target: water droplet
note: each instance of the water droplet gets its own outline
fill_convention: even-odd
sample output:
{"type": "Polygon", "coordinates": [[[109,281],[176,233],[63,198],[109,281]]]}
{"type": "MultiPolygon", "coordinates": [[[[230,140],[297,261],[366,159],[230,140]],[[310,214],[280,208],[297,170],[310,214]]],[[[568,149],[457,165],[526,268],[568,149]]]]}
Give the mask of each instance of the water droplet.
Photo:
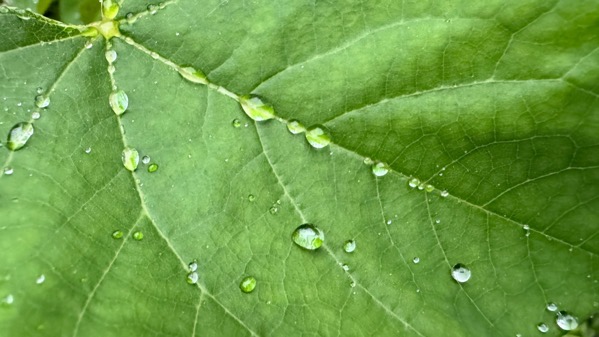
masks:
{"type": "Polygon", "coordinates": [[[46,96],[42,95],[37,95],[35,98],[35,105],[39,108],[45,108],[49,106],[50,104],[50,98],[46,96]]]}
{"type": "Polygon", "coordinates": [[[240,123],[239,119],[234,119],[232,122],[233,127],[237,128],[241,127],[241,121],[240,123]]]}
{"type": "Polygon", "coordinates": [[[418,264],[420,261],[419,257],[414,257],[413,260],[412,260],[414,264],[418,264]]]}
{"type": "Polygon", "coordinates": [[[251,118],[256,121],[262,121],[274,118],[275,114],[274,108],[269,104],[265,102],[262,98],[256,95],[246,95],[240,97],[239,101],[245,113],[251,118]]]}
{"type": "Polygon", "coordinates": [[[147,156],[143,156],[142,159],[142,163],[146,165],[150,163],[151,158],[150,157],[146,155],[147,156]]]}
{"type": "Polygon", "coordinates": [[[31,116],[32,119],[34,120],[38,120],[41,116],[41,114],[40,113],[36,111],[37,112],[33,112],[31,116]]]}
{"type": "Polygon", "coordinates": [[[544,323],[539,323],[537,326],[537,328],[540,332],[545,333],[549,331],[549,327],[544,323]]]}
{"type": "Polygon", "coordinates": [[[157,11],[157,7],[155,5],[151,4],[150,3],[147,7],[147,10],[151,13],[149,14],[154,15],[157,11]]]}
{"type": "Polygon", "coordinates": [[[433,186],[429,184],[428,183],[425,187],[425,191],[428,192],[432,192],[434,190],[434,186],[433,186]]]}
{"type": "Polygon", "coordinates": [[[451,272],[451,275],[453,279],[460,283],[463,283],[468,281],[471,277],[471,271],[467,267],[463,265],[458,263],[453,268],[451,272]]]}
{"type": "Polygon", "coordinates": [[[408,183],[409,187],[414,188],[415,188],[420,185],[420,180],[416,178],[411,178],[413,179],[410,179],[408,183]]]}
{"type": "Polygon", "coordinates": [[[7,175],[12,175],[14,171],[11,167],[5,167],[3,171],[3,174],[9,176],[7,175]]]}
{"type": "Polygon", "coordinates": [[[270,214],[274,215],[278,213],[279,209],[278,207],[273,205],[269,210],[270,214]]]}
{"type": "Polygon", "coordinates": [[[440,195],[442,196],[440,197],[445,197],[449,196],[449,192],[445,190],[443,190],[444,191],[441,191],[440,195]]]}
{"type": "Polygon", "coordinates": [[[139,231],[135,231],[137,232],[134,232],[132,236],[135,240],[139,241],[143,240],[144,235],[143,234],[143,233],[139,231]]]}
{"type": "Polygon", "coordinates": [[[342,269],[347,272],[348,272],[350,268],[349,267],[347,264],[342,264],[342,269]]]}
{"type": "Polygon", "coordinates": [[[26,122],[20,122],[15,125],[10,131],[8,137],[6,145],[9,150],[16,151],[24,147],[34,132],[34,128],[32,123],[26,122]]]}
{"type": "Polygon", "coordinates": [[[292,240],[299,246],[305,249],[312,250],[319,249],[317,248],[321,247],[324,241],[324,233],[320,229],[315,226],[311,224],[303,224],[296,228],[292,235],[292,240]]]}
{"type": "Polygon", "coordinates": [[[190,272],[187,276],[187,283],[192,285],[197,283],[199,279],[199,276],[197,272],[193,271],[194,272],[190,272]]]}
{"type": "Polygon", "coordinates": [[[87,49],[91,49],[93,47],[93,43],[92,42],[88,40],[88,41],[85,42],[84,47],[87,49]]]}
{"type": "Polygon", "coordinates": [[[127,13],[125,17],[127,21],[127,23],[131,24],[134,23],[135,19],[134,18],[134,14],[130,12],[128,13],[127,13]]]}
{"type": "Polygon", "coordinates": [[[367,157],[365,157],[363,161],[363,163],[367,165],[371,165],[375,163],[374,162],[371,158],[367,157]]]}
{"type": "Polygon", "coordinates": [[[155,172],[157,171],[159,166],[157,164],[153,163],[148,166],[148,172],[151,173],[155,172]]]}
{"type": "Polygon", "coordinates": [[[87,154],[91,153],[92,149],[91,147],[88,147],[83,151],[87,154]]]}
{"type": "Polygon", "coordinates": [[[199,70],[196,69],[192,67],[179,67],[178,70],[179,74],[184,78],[193,83],[206,84],[208,83],[205,74],[199,70]]]}
{"type": "Polygon", "coordinates": [[[3,300],[3,302],[9,305],[13,303],[14,303],[14,296],[11,294],[7,295],[3,300]]]}
{"type": "Polygon", "coordinates": [[[127,94],[123,91],[122,90],[118,90],[111,93],[109,97],[109,103],[112,109],[117,115],[121,115],[122,114],[127,110],[128,106],[128,98],[127,94]]]}
{"type": "Polygon", "coordinates": [[[193,261],[189,263],[188,266],[190,272],[193,272],[197,271],[198,266],[196,261],[193,261]]]}
{"type": "Polygon", "coordinates": [[[124,233],[120,230],[116,230],[112,232],[111,236],[115,239],[119,239],[123,237],[124,233]]]}
{"type": "Polygon", "coordinates": [[[248,197],[248,201],[252,202],[255,201],[255,197],[256,198],[253,194],[249,194],[248,197]]]}
{"type": "Polygon", "coordinates": [[[44,283],[45,279],[45,275],[43,274],[41,274],[36,280],[36,284],[40,284],[44,283]]]}
{"type": "Polygon", "coordinates": [[[247,276],[241,281],[239,286],[242,291],[246,293],[250,293],[255,289],[257,281],[256,280],[253,276],[247,276]]]}
{"type": "Polygon", "coordinates": [[[556,320],[557,325],[563,330],[568,331],[575,330],[578,326],[578,322],[577,318],[564,311],[560,311],[557,315],[556,320]]]}
{"type": "Polygon", "coordinates": [[[102,12],[104,19],[111,20],[115,18],[120,8],[119,4],[110,0],[104,0],[102,3],[102,12]]]}
{"type": "Polygon", "coordinates": [[[112,50],[108,50],[105,52],[105,56],[106,60],[110,63],[112,63],[117,59],[117,55],[116,51],[112,50]]]}
{"type": "Polygon", "coordinates": [[[298,134],[306,131],[306,129],[298,120],[292,119],[287,122],[287,127],[290,133],[295,134],[293,135],[298,134]]]}
{"type": "Polygon", "coordinates": [[[555,303],[551,302],[547,304],[546,308],[548,311],[555,312],[558,308],[558,307],[555,303]]]}
{"type": "Polygon", "coordinates": [[[356,248],[356,242],[353,240],[347,240],[344,244],[343,248],[345,252],[350,253],[354,252],[356,248]]]}
{"type": "Polygon", "coordinates": [[[389,171],[389,167],[386,163],[380,162],[378,162],[372,166],[372,171],[374,175],[378,177],[385,176],[389,171]]]}
{"type": "Polygon", "coordinates": [[[115,66],[112,64],[110,64],[107,69],[110,74],[113,74],[116,70],[115,66]]]}
{"type": "Polygon", "coordinates": [[[356,286],[356,282],[353,281],[350,283],[350,287],[353,288],[356,286]]]}
{"type": "Polygon", "coordinates": [[[36,90],[37,95],[38,94],[42,94],[43,93],[43,89],[42,87],[38,87],[36,90]]]}
{"type": "Polygon", "coordinates": [[[420,184],[417,186],[418,190],[424,190],[425,186],[422,182],[421,184],[420,184]]]}
{"type": "Polygon", "coordinates": [[[125,148],[122,152],[122,161],[126,169],[132,172],[136,170],[138,166],[139,162],[139,155],[138,151],[132,148],[125,148]]]}
{"type": "Polygon", "coordinates": [[[316,125],[307,129],[306,134],[306,138],[312,147],[319,149],[319,148],[323,148],[330,144],[331,138],[327,130],[324,126],[316,125]]]}

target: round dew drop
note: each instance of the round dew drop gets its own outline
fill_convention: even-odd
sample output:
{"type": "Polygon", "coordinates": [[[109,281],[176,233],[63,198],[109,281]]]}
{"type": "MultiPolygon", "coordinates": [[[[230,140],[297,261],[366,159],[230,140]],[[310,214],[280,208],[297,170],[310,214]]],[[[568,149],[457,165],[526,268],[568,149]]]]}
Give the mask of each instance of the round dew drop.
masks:
{"type": "Polygon", "coordinates": [[[471,271],[466,266],[459,263],[452,268],[451,275],[454,280],[460,283],[464,283],[468,281],[471,277],[471,271]]]}
{"type": "Polygon", "coordinates": [[[195,272],[190,272],[187,276],[187,283],[192,285],[197,283],[199,279],[199,277],[198,273],[194,271],[195,272]]]}
{"type": "Polygon", "coordinates": [[[547,304],[546,309],[551,312],[555,312],[558,308],[558,307],[555,303],[551,302],[547,304]]]}
{"type": "Polygon", "coordinates": [[[31,116],[32,119],[34,120],[38,120],[41,116],[40,112],[36,112],[38,111],[34,112],[33,112],[31,116]]]}
{"type": "Polygon", "coordinates": [[[367,157],[365,157],[363,161],[364,164],[368,165],[372,165],[374,162],[371,158],[367,157]]]}
{"type": "Polygon", "coordinates": [[[318,125],[314,125],[307,129],[305,137],[311,146],[318,149],[323,148],[330,144],[331,138],[329,134],[327,129],[323,126],[318,125]]]}
{"type": "Polygon", "coordinates": [[[241,290],[245,293],[251,293],[255,288],[257,283],[256,279],[252,276],[247,276],[241,281],[239,286],[241,290]]]}
{"type": "Polygon", "coordinates": [[[292,235],[292,239],[294,243],[303,248],[309,250],[315,250],[321,247],[324,241],[324,233],[319,229],[315,226],[311,224],[302,224],[294,231],[292,235]]]}
{"type": "Polygon", "coordinates": [[[49,97],[41,95],[39,95],[35,97],[35,105],[39,108],[45,108],[49,106],[50,105],[50,101],[49,97]]]}
{"type": "Polygon", "coordinates": [[[146,165],[150,163],[151,158],[150,157],[146,155],[147,156],[143,156],[142,159],[142,163],[146,165]]]}
{"type": "Polygon", "coordinates": [[[234,119],[232,122],[232,126],[236,128],[242,127],[241,126],[241,121],[240,123],[239,119],[234,119]]]}
{"type": "Polygon", "coordinates": [[[442,196],[440,197],[445,197],[449,196],[449,192],[445,190],[443,190],[444,191],[441,191],[440,195],[442,196]]]}
{"type": "Polygon", "coordinates": [[[418,187],[420,184],[420,180],[416,178],[413,178],[408,181],[408,183],[409,187],[414,188],[418,187]]]}
{"type": "Polygon", "coordinates": [[[416,264],[418,264],[420,261],[419,257],[414,257],[413,259],[413,263],[416,264]]]}
{"type": "Polygon", "coordinates": [[[198,266],[196,261],[195,261],[188,263],[188,267],[190,272],[194,272],[197,271],[198,266]]]}
{"type": "Polygon", "coordinates": [[[8,149],[12,151],[16,151],[24,147],[34,132],[34,128],[32,123],[26,122],[20,122],[15,125],[9,132],[6,145],[8,149]]]}
{"type": "Polygon", "coordinates": [[[386,163],[380,162],[378,162],[372,166],[372,171],[374,175],[378,177],[385,176],[389,171],[389,167],[386,163]]]}
{"type": "Polygon", "coordinates": [[[105,56],[106,60],[110,63],[112,63],[117,59],[117,55],[116,51],[112,50],[108,50],[105,52],[105,56]]]}
{"type": "Polygon", "coordinates": [[[274,118],[275,114],[274,108],[268,103],[264,102],[262,98],[256,95],[246,95],[240,97],[239,101],[244,112],[251,118],[256,121],[262,121],[274,118]]]}
{"type": "Polygon", "coordinates": [[[120,115],[121,115],[127,110],[128,106],[128,98],[127,94],[123,91],[121,90],[120,90],[112,92],[109,96],[109,103],[111,107],[115,114],[120,115]]]}
{"type": "Polygon", "coordinates": [[[112,238],[117,239],[121,239],[123,236],[124,235],[122,231],[120,230],[116,230],[111,234],[112,238]]]}
{"type": "Polygon", "coordinates": [[[159,166],[157,164],[153,163],[148,166],[148,171],[149,173],[153,173],[157,171],[159,166]]]}
{"type": "Polygon", "coordinates": [[[135,240],[139,241],[143,240],[144,235],[143,234],[143,233],[139,231],[135,231],[137,232],[134,232],[132,236],[135,240]]]}
{"type": "Polygon", "coordinates": [[[9,176],[7,175],[12,175],[14,171],[12,167],[5,167],[3,170],[3,174],[9,176]]]}
{"type": "Polygon", "coordinates": [[[563,330],[568,331],[575,330],[578,326],[578,322],[577,318],[564,311],[560,311],[557,315],[556,320],[557,325],[563,330]]]}
{"type": "Polygon", "coordinates": [[[292,119],[287,122],[287,128],[289,132],[295,135],[306,131],[306,129],[298,120],[292,119]]]}
{"type": "Polygon", "coordinates": [[[425,187],[425,191],[428,192],[432,192],[434,190],[434,186],[433,186],[429,184],[428,183],[425,187]]]}
{"type": "Polygon", "coordinates": [[[132,148],[125,148],[122,153],[122,161],[126,169],[132,172],[136,170],[138,166],[139,162],[139,155],[138,151],[132,148]]]}
{"type": "Polygon", "coordinates": [[[545,333],[549,331],[549,327],[544,323],[539,323],[537,326],[537,328],[540,332],[545,333]]]}
{"type": "Polygon", "coordinates": [[[354,252],[356,248],[356,242],[353,240],[349,240],[345,242],[343,248],[345,252],[350,253],[354,252]]]}

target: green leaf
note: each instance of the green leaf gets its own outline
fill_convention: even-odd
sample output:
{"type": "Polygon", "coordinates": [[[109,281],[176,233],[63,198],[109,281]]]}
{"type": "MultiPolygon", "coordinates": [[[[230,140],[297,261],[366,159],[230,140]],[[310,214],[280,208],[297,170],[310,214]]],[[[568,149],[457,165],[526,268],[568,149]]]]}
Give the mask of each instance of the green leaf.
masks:
{"type": "Polygon", "coordinates": [[[583,321],[599,308],[599,99],[599,7],[597,1],[367,1],[361,2],[173,0],[165,2],[124,0],[115,20],[84,26],[65,25],[28,12],[0,6],[0,134],[7,135],[18,122],[33,122],[35,132],[20,151],[0,150],[4,171],[0,178],[0,331],[9,336],[367,336],[536,336],[539,322],[548,325],[546,336],[561,336],[555,313],[545,309],[549,301],[583,321]],[[273,120],[253,121],[237,101],[249,94],[260,95],[277,114],[273,120]],[[294,243],[291,236],[302,223],[316,227],[306,250],[294,243]],[[141,159],[134,173],[125,168],[121,157],[125,148],[136,149],[141,159]],[[458,264],[468,267],[472,277],[462,284],[452,280],[452,268],[458,264]],[[122,89],[125,94],[122,116],[114,113],[108,97],[122,89]],[[187,264],[197,260],[197,284],[187,264]],[[343,250],[348,239],[356,241],[353,253],[343,250]],[[313,148],[301,131],[308,129],[311,141],[324,148],[313,148]],[[253,277],[256,282],[252,292],[243,283],[253,277]]]}

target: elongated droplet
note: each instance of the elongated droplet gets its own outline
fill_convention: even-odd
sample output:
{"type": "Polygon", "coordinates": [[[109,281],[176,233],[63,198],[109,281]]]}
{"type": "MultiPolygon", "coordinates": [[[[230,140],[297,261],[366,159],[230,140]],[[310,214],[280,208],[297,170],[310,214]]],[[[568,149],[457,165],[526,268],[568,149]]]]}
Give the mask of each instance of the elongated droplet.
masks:
{"type": "Polygon", "coordinates": [[[9,132],[6,145],[8,149],[12,151],[16,151],[24,147],[34,132],[34,128],[32,123],[26,122],[20,122],[15,125],[9,132]]]}
{"type": "Polygon", "coordinates": [[[157,171],[159,166],[157,164],[153,163],[148,166],[148,171],[149,173],[153,173],[157,171]]]}
{"type": "Polygon", "coordinates": [[[549,327],[544,323],[539,323],[537,326],[537,328],[540,332],[545,333],[549,331],[549,327]]]}
{"type": "Polygon", "coordinates": [[[122,90],[118,90],[111,93],[109,97],[109,103],[112,109],[115,113],[115,114],[120,115],[124,113],[127,110],[128,106],[128,98],[127,94],[123,91],[122,90]]]}
{"type": "Polygon", "coordinates": [[[306,138],[311,146],[318,149],[323,148],[330,144],[331,140],[330,136],[327,129],[323,126],[318,125],[314,125],[307,129],[306,134],[306,138]]]}
{"type": "Polygon", "coordinates": [[[384,176],[389,172],[389,167],[386,163],[380,162],[378,162],[372,166],[372,171],[374,175],[379,177],[384,176]]]}
{"type": "Polygon", "coordinates": [[[123,233],[121,230],[115,230],[111,235],[114,239],[118,239],[122,238],[124,234],[123,233]]]}
{"type": "Polygon", "coordinates": [[[290,133],[294,134],[298,134],[306,131],[306,129],[298,120],[292,119],[287,122],[287,127],[290,133]]]}
{"type": "Polygon", "coordinates": [[[240,283],[240,288],[243,292],[247,293],[251,293],[255,288],[257,283],[256,279],[252,276],[246,276],[240,283]]]}
{"type": "Polygon", "coordinates": [[[271,119],[275,117],[275,112],[273,107],[269,103],[264,102],[262,98],[256,95],[247,95],[239,97],[239,101],[245,113],[251,118],[256,121],[262,121],[271,119]]]}
{"type": "Polygon", "coordinates": [[[353,240],[349,240],[345,242],[343,247],[345,252],[350,253],[354,252],[356,248],[356,242],[353,240]]]}
{"type": "Polygon", "coordinates": [[[471,271],[467,267],[463,265],[458,263],[453,268],[451,272],[451,276],[452,276],[454,280],[460,283],[464,283],[468,281],[471,277],[471,271]]]}
{"type": "Polygon", "coordinates": [[[135,240],[139,241],[143,240],[144,235],[143,234],[143,233],[139,231],[135,231],[137,232],[134,232],[132,236],[135,240]]]}
{"type": "Polygon", "coordinates": [[[546,309],[551,312],[555,312],[558,308],[558,307],[555,303],[551,302],[547,304],[546,309]]]}
{"type": "Polygon", "coordinates": [[[199,277],[198,273],[194,271],[195,272],[190,272],[187,276],[187,283],[192,285],[197,283],[199,279],[199,277]]]}
{"type": "Polygon", "coordinates": [[[46,96],[42,95],[39,95],[35,97],[35,105],[39,108],[45,108],[49,106],[50,104],[50,98],[46,96]]]}
{"type": "Polygon", "coordinates": [[[111,20],[115,18],[119,11],[120,7],[117,3],[112,0],[104,0],[102,3],[102,13],[104,17],[104,19],[111,20]]]}
{"type": "Polygon", "coordinates": [[[324,233],[318,228],[311,224],[302,224],[293,232],[292,236],[292,240],[299,246],[305,249],[311,250],[315,250],[322,246],[324,239],[324,233]]]}
{"type": "Polygon", "coordinates": [[[13,174],[14,171],[12,167],[5,167],[3,170],[3,174],[8,176],[13,174]]]}
{"type": "Polygon", "coordinates": [[[132,172],[136,170],[138,166],[139,162],[139,155],[138,151],[132,148],[125,148],[122,153],[122,160],[124,165],[126,169],[132,172]]]}
{"type": "Polygon", "coordinates": [[[184,78],[192,83],[207,84],[208,82],[204,73],[192,67],[179,67],[178,70],[179,74],[184,78]]]}
{"type": "Polygon", "coordinates": [[[106,60],[110,63],[112,63],[117,59],[117,55],[116,51],[112,50],[108,50],[105,52],[105,56],[106,60]]]}
{"type": "Polygon", "coordinates": [[[568,331],[575,330],[578,326],[578,322],[577,318],[571,315],[565,311],[561,311],[557,313],[556,321],[557,325],[563,330],[568,331]]]}

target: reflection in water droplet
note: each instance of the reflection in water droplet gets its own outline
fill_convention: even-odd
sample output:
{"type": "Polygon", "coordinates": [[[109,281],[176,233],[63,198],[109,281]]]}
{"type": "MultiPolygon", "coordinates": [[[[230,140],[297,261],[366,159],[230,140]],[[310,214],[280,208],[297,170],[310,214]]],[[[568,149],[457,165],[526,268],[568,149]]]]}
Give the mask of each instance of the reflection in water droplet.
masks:
{"type": "Polygon", "coordinates": [[[312,147],[319,149],[323,148],[330,144],[331,138],[329,134],[327,129],[323,126],[318,125],[314,125],[307,129],[305,137],[312,147]]]}
{"type": "Polygon", "coordinates": [[[452,268],[451,275],[454,280],[460,283],[463,283],[468,281],[471,277],[471,271],[466,266],[459,263],[452,268]]]}
{"type": "Polygon", "coordinates": [[[563,330],[568,331],[575,330],[578,326],[578,322],[577,318],[571,315],[565,311],[561,311],[557,313],[556,321],[557,325],[563,330]]]}
{"type": "Polygon", "coordinates": [[[32,123],[25,122],[21,122],[13,126],[9,133],[6,145],[8,149],[12,151],[16,151],[24,147],[34,132],[34,128],[32,123]]]}
{"type": "Polygon", "coordinates": [[[189,263],[188,266],[190,272],[193,272],[197,271],[198,266],[196,261],[193,261],[189,263]]]}
{"type": "Polygon", "coordinates": [[[269,104],[265,102],[262,98],[256,95],[246,95],[240,97],[239,101],[245,113],[251,118],[256,121],[262,121],[274,118],[275,114],[274,108],[269,104]]]}
{"type": "Polygon", "coordinates": [[[112,109],[117,115],[121,115],[127,110],[128,106],[128,97],[126,93],[122,90],[118,90],[111,93],[109,97],[109,103],[112,109]]]}
{"type": "Polygon", "coordinates": [[[49,106],[50,104],[50,98],[46,96],[40,95],[39,95],[35,97],[35,105],[39,108],[45,108],[49,106]]]}
{"type": "Polygon", "coordinates": [[[118,239],[122,238],[124,234],[123,233],[121,230],[115,230],[111,235],[114,239],[118,239]]]}
{"type": "Polygon", "coordinates": [[[252,276],[247,276],[241,281],[239,286],[242,291],[246,293],[251,293],[255,288],[257,283],[256,279],[252,276]]]}
{"type": "Polygon", "coordinates": [[[410,179],[408,183],[409,187],[414,188],[415,188],[420,185],[420,180],[416,178],[411,178],[413,179],[410,179]]]}
{"type": "Polygon", "coordinates": [[[112,63],[116,60],[118,55],[117,55],[116,51],[112,50],[107,50],[105,53],[105,57],[107,61],[107,62],[112,63]]]}
{"type": "Polygon", "coordinates": [[[195,272],[190,272],[187,276],[187,283],[192,285],[197,283],[199,279],[199,277],[198,273],[194,271],[195,272]]]}
{"type": "Polygon", "coordinates": [[[556,304],[552,302],[551,302],[547,304],[546,308],[548,311],[555,312],[558,308],[556,304]]]}
{"type": "Polygon", "coordinates": [[[356,242],[353,240],[349,240],[345,242],[343,247],[345,252],[350,253],[354,252],[356,248],[356,242]]]}
{"type": "Polygon", "coordinates": [[[298,134],[306,131],[306,129],[298,120],[292,119],[287,122],[287,127],[290,133],[294,134],[298,134]]]}
{"type": "Polygon", "coordinates": [[[135,231],[137,232],[134,232],[132,236],[135,240],[139,241],[143,240],[144,235],[143,234],[143,233],[139,231],[135,231]]]}
{"type": "Polygon", "coordinates": [[[139,162],[139,154],[137,150],[133,148],[128,148],[127,146],[122,152],[122,161],[126,169],[132,172],[136,170],[138,166],[139,162]]]}
{"type": "Polygon", "coordinates": [[[157,171],[159,166],[157,164],[153,163],[148,166],[148,172],[151,173],[155,172],[157,171]]]}
{"type": "Polygon", "coordinates": [[[419,257],[414,257],[413,259],[413,263],[416,264],[418,264],[420,261],[419,257]]]}
{"type": "Polygon", "coordinates": [[[234,119],[232,122],[233,127],[237,128],[241,127],[241,123],[239,119],[234,119]]]}
{"type": "Polygon", "coordinates": [[[549,331],[549,327],[544,323],[539,323],[537,326],[537,328],[540,332],[545,333],[549,331]]]}
{"type": "Polygon", "coordinates": [[[324,233],[320,229],[315,226],[311,224],[302,224],[294,231],[292,235],[292,239],[297,245],[301,247],[309,250],[313,250],[317,249],[323,245],[324,239],[324,233]]]}
{"type": "Polygon", "coordinates": [[[45,275],[43,274],[41,274],[36,280],[36,284],[40,284],[44,283],[45,279],[45,275]]]}
{"type": "Polygon", "coordinates": [[[379,177],[384,176],[388,173],[389,169],[389,167],[386,163],[380,162],[378,162],[372,166],[372,171],[374,175],[379,177]]]}
{"type": "Polygon", "coordinates": [[[146,165],[150,163],[151,158],[150,157],[146,155],[147,156],[143,156],[142,159],[142,163],[146,165]]]}

